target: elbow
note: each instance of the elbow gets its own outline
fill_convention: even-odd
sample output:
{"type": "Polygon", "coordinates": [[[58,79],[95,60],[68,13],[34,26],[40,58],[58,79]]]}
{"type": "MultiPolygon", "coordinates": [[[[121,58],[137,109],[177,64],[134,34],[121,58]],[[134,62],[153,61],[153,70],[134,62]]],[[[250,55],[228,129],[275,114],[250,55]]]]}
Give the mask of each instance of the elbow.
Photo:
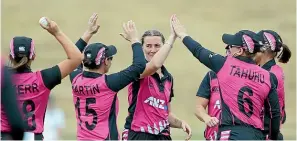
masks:
{"type": "Polygon", "coordinates": [[[156,70],[160,69],[163,65],[164,64],[159,63],[161,64],[155,64],[154,67],[156,70]]]}
{"type": "Polygon", "coordinates": [[[76,57],[75,55],[75,60],[79,61],[81,63],[82,62],[84,58],[83,54],[79,53],[81,54],[78,54],[76,57]]]}
{"type": "Polygon", "coordinates": [[[81,53],[79,54],[78,54],[72,57],[73,58],[68,57],[70,58],[67,58],[73,62],[78,63],[76,64],[81,64],[82,60],[83,62],[84,57],[81,53]]]}
{"type": "Polygon", "coordinates": [[[161,68],[163,65],[163,63],[157,62],[152,60],[152,65],[153,69],[157,70],[161,68]]]}
{"type": "Polygon", "coordinates": [[[134,64],[135,68],[137,68],[137,69],[139,72],[139,74],[143,73],[146,67],[146,62],[140,62],[142,63],[138,63],[134,64]]]}

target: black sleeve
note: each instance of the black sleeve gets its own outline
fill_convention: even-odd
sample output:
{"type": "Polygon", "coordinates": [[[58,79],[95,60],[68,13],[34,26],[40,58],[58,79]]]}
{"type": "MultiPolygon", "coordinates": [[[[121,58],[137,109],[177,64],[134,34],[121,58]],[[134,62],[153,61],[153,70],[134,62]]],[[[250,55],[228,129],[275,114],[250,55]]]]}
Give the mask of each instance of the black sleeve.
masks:
{"type": "MultiPolygon", "coordinates": [[[[80,65],[76,68],[78,69],[76,69],[72,72],[71,72],[69,76],[71,77],[69,77],[71,82],[72,82],[72,81],[78,74],[82,72],[83,66],[83,64],[80,65]]],[[[87,45],[87,43],[83,40],[80,38],[76,43],[77,48],[82,52],[84,51],[84,50],[87,45]]]]}
{"type": "Polygon", "coordinates": [[[174,88],[173,90],[174,85],[174,81],[172,76],[170,74],[172,84],[171,89],[170,97],[169,102],[171,102],[171,101],[174,96],[174,88]]]}
{"type": "Polygon", "coordinates": [[[82,71],[82,68],[78,68],[76,69],[72,72],[71,72],[69,76],[70,80],[71,84],[73,80],[78,74],[82,73],[83,69],[82,71]]]}
{"type": "Polygon", "coordinates": [[[203,79],[201,83],[197,92],[196,96],[202,97],[208,99],[210,99],[211,88],[210,85],[210,72],[208,72],[203,79]]]}
{"type": "Polygon", "coordinates": [[[280,112],[280,108],[277,91],[276,92],[276,87],[275,83],[277,80],[276,76],[274,74],[270,73],[271,89],[267,99],[265,102],[265,110],[269,111],[270,121],[271,125],[270,123],[270,139],[272,140],[276,140],[278,139],[278,135],[280,127],[280,119],[281,115],[280,112]]]}
{"type": "Polygon", "coordinates": [[[42,78],[45,85],[49,90],[53,89],[55,86],[61,83],[61,77],[62,79],[60,69],[57,64],[56,66],[55,66],[51,68],[45,69],[41,71],[42,78]]]}
{"type": "MultiPolygon", "coordinates": [[[[80,51],[82,53],[87,45],[87,44],[84,40],[80,38],[76,43],[77,44],[75,44],[80,51]]],[[[77,67],[79,68],[83,68],[83,64],[81,63],[82,64],[77,67]]]]}
{"type": "Polygon", "coordinates": [[[83,52],[85,48],[87,45],[87,44],[84,40],[80,38],[76,43],[75,45],[76,45],[81,52],[83,52]]]}
{"type": "Polygon", "coordinates": [[[114,91],[117,92],[122,89],[135,80],[139,79],[140,75],[144,70],[146,66],[146,62],[144,56],[144,55],[141,44],[139,43],[134,43],[133,45],[132,43],[133,55],[133,63],[127,68],[117,73],[116,73],[109,75],[106,76],[106,81],[109,88],[114,91]]]}
{"type": "Polygon", "coordinates": [[[12,83],[11,79],[11,75],[6,67],[4,67],[3,77],[5,77],[1,79],[4,80],[1,84],[1,102],[4,109],[4,111],[7,116],[8,121],[12,128],[11,135],[14,140],[21,140],[23,139],[24,131],[24,127],[22,117],[18,107],[16,95],[15,90],[12,83]]]}
{"type": "Polygon", "coordinates": [[[218,54],[212,52],[206,49],[200,44],[194,40],[189,36],[188,36],[183,39],[183,41],[184,45],[188,48],[191,53],[202,63],[207,67],[217,73],[223,66],[226,60],[226,58],[225,57],[218,54]]]}

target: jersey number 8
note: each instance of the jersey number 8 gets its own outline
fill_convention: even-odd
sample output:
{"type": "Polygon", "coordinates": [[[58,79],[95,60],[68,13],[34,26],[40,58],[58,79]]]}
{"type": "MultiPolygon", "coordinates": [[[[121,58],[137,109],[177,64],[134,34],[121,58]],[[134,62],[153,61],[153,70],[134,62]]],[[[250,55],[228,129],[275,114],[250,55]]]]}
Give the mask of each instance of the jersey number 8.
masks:
{"type": "Polygon", "coordinates": [[[33,101],[31,100],[28,100],[24,101],[22,108],[22,110],[25,116],[24,119],[25,117],[24,121],[26,130],[31,131],[35,130],[36,128],[35,113],[34,115],[35,109],[35,105],[33,101]],[[32,125],[30,127],[29,123],[29,119],[33,120],[32,121],[32,125]],[[27,108],[27,107],[30,109],[29,111],[27,108]]]}

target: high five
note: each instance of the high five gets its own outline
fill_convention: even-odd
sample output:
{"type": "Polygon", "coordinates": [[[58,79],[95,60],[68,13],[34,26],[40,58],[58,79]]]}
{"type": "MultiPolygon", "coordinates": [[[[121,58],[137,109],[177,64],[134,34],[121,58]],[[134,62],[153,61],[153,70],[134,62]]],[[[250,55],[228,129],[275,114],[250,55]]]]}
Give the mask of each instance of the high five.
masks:
{"type": "Polygon", "coordinates": [[[261,117],[262,106],[265,110],[270,112],[271,125],[270,132],[270,137],[274,140],[278,138],[280,119],[280,111],[278,97],[276,90],[275,82],[277,81],[275,75],[263,69],[256,65],[252,58],[262,45],[256,33],[246,30],[240,31],[233,35],[231,34],[224,34],[222,37],[223,42],[225,43],[230,51],[230,55],[226,57],[216,54],[206,49],[200,44],[187,35],[186,30],[175,15],[174,16],[171,22],[175,32],[178,37],[181,38],[184,44],[199,61],[216,73],[218,82],[220,87],[219,91],[220,93],[222,106],[220,120],[218,139],[223,140],[225,139],[230,140],[263,140],[264,138],[262,131],[264,129],[261,117]]]}

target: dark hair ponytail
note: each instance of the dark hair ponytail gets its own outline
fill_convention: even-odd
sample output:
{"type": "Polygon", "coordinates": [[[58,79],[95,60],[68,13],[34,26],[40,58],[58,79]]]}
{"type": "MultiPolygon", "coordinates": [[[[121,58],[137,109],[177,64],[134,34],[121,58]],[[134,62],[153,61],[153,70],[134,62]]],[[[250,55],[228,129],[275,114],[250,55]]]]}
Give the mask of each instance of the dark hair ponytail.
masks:
{"type": "Polygon", "coordinates": [[[97,69],[101,66],[100,65],[96,65],[96,63],[88,59],[84,59],[83,62],[83,66],[87,68],[88,69],[97,69]]]}
{"type": "Polygon", "coordinates": [[[277,57],[279,61],[279,62],[283,63],[287,63],[289,60],[291,56],[291,52],[289,48],[286,44],[282,44],[282,49],[283,47],[281,54],[277,57]]]}

